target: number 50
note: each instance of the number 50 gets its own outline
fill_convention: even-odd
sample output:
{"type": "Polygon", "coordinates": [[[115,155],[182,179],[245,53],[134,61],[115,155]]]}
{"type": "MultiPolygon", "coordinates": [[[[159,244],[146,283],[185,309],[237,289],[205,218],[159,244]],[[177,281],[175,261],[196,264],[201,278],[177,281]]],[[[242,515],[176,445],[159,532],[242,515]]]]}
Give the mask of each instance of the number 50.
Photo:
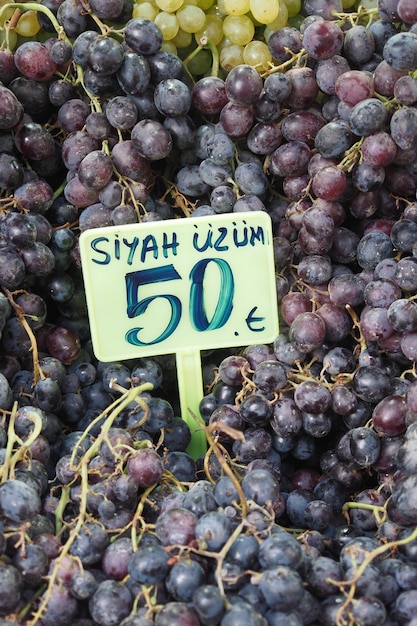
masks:
{"type": "MultiPolygon", "coordinates": [[[[189,302],[189,311],[190,321],[195,330],[202,332],[220,328],[227,322],[230,317],[233,306],[234,288],[234,277],[230,265],[224,259],[212,258],[206,258],[198,261],[191,270],[189,276],[190,283],[189,302]],[[216,305],[210,321],[206,313],[204,290],[204,280],[207,267],[211,263],[215,264],[219,271],[220,282],[216,305]]],[[[130,272],[125,275],[127,306],[127,314],[129,318],[137,317],[143,314],[151,303],[161,298],[170,304],[170,317],[163,331],[153,340],[146,342],[139,339],[139,333],[144,328],[139,326],[129,330],[125,336],[127,342],[136,346],[152,345],[164,341],[174,333],[181,319],[182,313],[182,304],[178,296],[170,293],[160,293],[139,299],[140,286],[183,279],[172,264],[167,265],[130,272]]]]}

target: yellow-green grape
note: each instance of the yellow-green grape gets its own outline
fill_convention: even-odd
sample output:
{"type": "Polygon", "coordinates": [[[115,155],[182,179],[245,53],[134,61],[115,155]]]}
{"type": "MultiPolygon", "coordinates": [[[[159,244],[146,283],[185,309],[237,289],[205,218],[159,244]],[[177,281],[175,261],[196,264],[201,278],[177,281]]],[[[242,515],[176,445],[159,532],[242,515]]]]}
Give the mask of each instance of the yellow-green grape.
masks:
{"type": "Polygon", "coordinates": [[[222,19],[218,16],[213,14],[206,14],[206,19],[204,27],[200,30],[196,32],[194,36],[197,43],[199,45],[202,38],[206,38],[212,42],[214,46],[217,46],[223,38],[223,23],[222,19]]]}
{"type": "Polygon", "coordinates": [[[232,43],[243,46],[252,41],[255,33],[255,27],[252,20],[247,15],[239,16],[229,15],[224,18],[223,25],[223,30],[224,36],[228,38],[232,43]]]}
{"type": "Polygon", "coordinates": [[[185,5],[178,10],[176,14],[180,29],[187,33],[194,33],[203,29],[206,21],[206,15],[202,9],[197,6],[189,5],[185,5]]]}
{"type": "Polygon", "coordinates": [[[293,17],[297,15],[300,11],[301,9],[301,0],[284,0],[284,2],[287,8],[288,13],[288,17],[293,17]]]}
{"type": "Polygon", "coordinates": [[[197,0],[197,6],[205,11],[206,11],[211,8],[214,4],[214,0],[197,0]]]}
{"type": "Polygon", "coordinates": [[[183,4],[183,0],[155,0],[156,4],[160,9],[162,11],[173,13],[177,11],[183,4]]]}
{"type": "Polygon", "coordinates": [[[235,44],[230,44],[225,46],[220,50],[220,54],[219,61],[221,68],[228,72],[238,65],[243,64],[243,47],[235,44]]]}
{"type": "Polygon", "coordinates": [[[257,40],[253,40],[246,45],[243,49],[243,62],[248,65],[256,67],[261,71],[267,69],[272,62],[272,56],[267,44],[265,42],[257,40]]]}
{"type": "Polygon", "coordinates": [[[357,0],[342,0],[343,9],[348,9],[354,6],[357,0]]]}
{"type": "Polygon", "coordinates": [[[279,0],[250,0],[250,10],[255,20],[261,24],[268,24],[274,21],[278,17],[279,11],[279,0]]]}
{"type": "Polygon", "coordinates": [[[221,9],[217,1],[215,5],[214,3],[206,12],[207,15],[214,15],[220,18],[221,19],[223,19],[225,14],[221,9]]]}
{"type": "MultiPolygon", "coordinates": [[[[3,24],[10,19],[13,15],[16,9],[12,8],[8,8],[10,9],[6,9],[2,12],[0,20],[0,24],[3,24]]],[[[0,0],[0,8],[1,8],[5,5],[11,3],[7,0],[0,0]]]]}
{"type": "MultiPolygon", "coordinates": [[[[286,25],[288,21],[288,10],[286,4],[281,0],[280,0],[279,5],[279,10],[277,18],[272,22],[267,25],[267,28],[271,30],[271,32],[278,30],[286,25]]],[[[265,38],[265,31],[264,36],[265,38]]]]}
{"type": "Polygon", "coordinates": [[[224,4],[225,15],[243,15],[249,12],[250,8],[250,0],[224,0],[223,4],[224,4]]]}
{"type": "Polygon", "coordinates": [[[159,9],[153,3],[149,2],[144,2],[135,5],[132,12],[132,18],[138,18],[147,19],[150,21],[154,21],[159,12],[159,9]]]}
{"type": "Polygon", "coordinates": [[[177,49],[175,45],[174,45],[172,41],[164,41],[162,44],[160,49],[163,51],[168,52],[172,54],[177,55],[177,49]]]}
{"type": "Polygon", "coordinates": [[[39,31],[41,27],[38,20],[37,16],[37,12],[33,10],[29,10],[22,13],[14,29],[17,34],[23,37],[34,37],[39,31]]]}
{"type": "Polygon", "coordinates": [[[179,28],[179,24],[175,14],[169,13],[162,11],[155,17],[154,23],[158,26],[161,31],[164,41],[168,41],[174,38],[178,32],[179,28]]]}
{"type": "Polygon", "coordinates": [[[226,14],[225,5],[225,0],[217,0],[216,5],[217,14],[222,16],[226,14]]]}
{"type": "Polygon", "coordinates": [[[178,49],[183,49],[189,47],[193,41],[193,39],[192,34],[184,31],[180,28],[179,29],[177,34],[171,41],[171,43],[175,45],[178,49]]]}

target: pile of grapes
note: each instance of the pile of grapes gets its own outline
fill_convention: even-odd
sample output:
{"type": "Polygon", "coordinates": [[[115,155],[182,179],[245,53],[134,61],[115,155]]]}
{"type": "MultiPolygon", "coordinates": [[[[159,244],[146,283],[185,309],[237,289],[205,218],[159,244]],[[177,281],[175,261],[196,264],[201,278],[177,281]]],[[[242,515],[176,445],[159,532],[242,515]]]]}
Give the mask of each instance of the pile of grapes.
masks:
{"type": "Polygon", "coordinates": [[[417,4],[415,0],[306,0],[196,1],[63,0],[17,3],[0,2],[0,626],[417,626],[417,4]],[[207,441],[207,451],[196,459],[187,451],[193,434],[180,413],[174,355],[107,363],[96,360],[92,347],[78,243],[80,233],[92,228],[256,210],[269,213],[273,226],[280,336],[271,344],[203,352],[204,393],[198,417],[207,441]]]}

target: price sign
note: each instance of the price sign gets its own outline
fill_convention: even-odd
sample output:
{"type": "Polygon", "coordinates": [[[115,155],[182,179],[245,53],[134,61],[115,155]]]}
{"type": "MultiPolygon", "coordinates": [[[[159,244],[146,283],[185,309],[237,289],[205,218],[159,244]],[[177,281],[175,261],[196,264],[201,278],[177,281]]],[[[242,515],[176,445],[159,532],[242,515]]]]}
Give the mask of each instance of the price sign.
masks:
{"type": "Polygon", "coordinates": [[[182,417],[192,426],[196,427],[191,414],[198,414],[198,405],[203,395],[201,377],[200,350],[272,342],[278,334],[278,320],[271,220],[266,212],[247,212],[91,229],[80,235],[80,250],[93,347],[96,357],[103,362],[172,353],[176,353],[182,417]]]}

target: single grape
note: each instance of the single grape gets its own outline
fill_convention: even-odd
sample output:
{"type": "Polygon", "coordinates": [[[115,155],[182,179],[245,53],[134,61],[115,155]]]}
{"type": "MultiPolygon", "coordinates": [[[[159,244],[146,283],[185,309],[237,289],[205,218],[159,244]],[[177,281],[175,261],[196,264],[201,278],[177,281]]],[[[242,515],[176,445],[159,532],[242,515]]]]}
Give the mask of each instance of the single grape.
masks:
{"type": "Polygon", "coordinates": [[[372,32],[362,25],[356,25],[345,33],[343,44],[344,54],[349,63],[354,66],[360,66],[370,61],[375,50],[375,43],[372,32]]]}
{"type": "Polygon", "coordinates": [[[194,84],[192,91],[192,103],[195,108],[205,115],[211,115],[219,113],[228,100],[226,93],[224,81],[218,77],[203,77],[194,84]]]}
{"type": "Polygon", "coordinates": [[[78,169],[78,177],[82,185],[83,185],[89,189],[102,189],[111,179],[113,172],[113,163],[111,157],[104,152],[99,150],[91,152],[84,157],[80,163],[78,169]]]}
{"type": "Polygon", "coordinates": [[[304,30],[302,40],[303,46],[308,54],[313,58],[317,60],[321,60],[328,59],[339,53],[344,43],[346,53],[346,37],[344,42],[343,33],[341,29],[335,22],[323,20],[319,20],[312,23],[304,30]]]}
{"type": "Polygon", "coordinates": [[[393,113],[393,115],[390,121],[390,125],[391,137],[399,148],[406,149],[411,148],[414,144],[414,140],[417,130],[417,117],[415,114],[415,109],[411,107],[402,107],[393,113]]]}
{"type": "Polygon", "coordinates": [[[19,72],[27,78],[39,81],[47,81],[53,76],[58,66],[52,58],[48,49],[45,44],[37,41],[26,41],[17,48],[14,55],[14,61],[19,72]]]}
{"type": "Polygon", "coordinates": [[[173,78],[171,79],[166,79],[159,82],[155,89],[154,96],[155,105],[159,112],[165,116],[170,117],[175,117],[185,115],[189,110],[191,103],[192,96],[190,91],[185,83],[178,79],[173,78]]]}
{"type": "Polygon", "coordinates": [[[354,105],[349,115],[349,124],[353,133],[360,136],[367,136],[382,129],[387,118],[387,111],[385,105],[379,100],[375,98],[367,98],[354,105]]]}
{"type": "Polygon", "coordinates": [[[410,32],[404,32],[393,35],[385,44],[383,50],[383,57],[392,68],[399,70],[410,70],[415,66],[417,59],[417,34],[410,32]]]}
{"type": "Polygon", "coordinates": [[[152,161],[162,159],[169,155],[172,147],[172,138],[169,132],[161,123],[154,120],[147,119],[139,121],[132,129],[131,134],[131,140],[133,144],[142,156],[152,161]]]}

